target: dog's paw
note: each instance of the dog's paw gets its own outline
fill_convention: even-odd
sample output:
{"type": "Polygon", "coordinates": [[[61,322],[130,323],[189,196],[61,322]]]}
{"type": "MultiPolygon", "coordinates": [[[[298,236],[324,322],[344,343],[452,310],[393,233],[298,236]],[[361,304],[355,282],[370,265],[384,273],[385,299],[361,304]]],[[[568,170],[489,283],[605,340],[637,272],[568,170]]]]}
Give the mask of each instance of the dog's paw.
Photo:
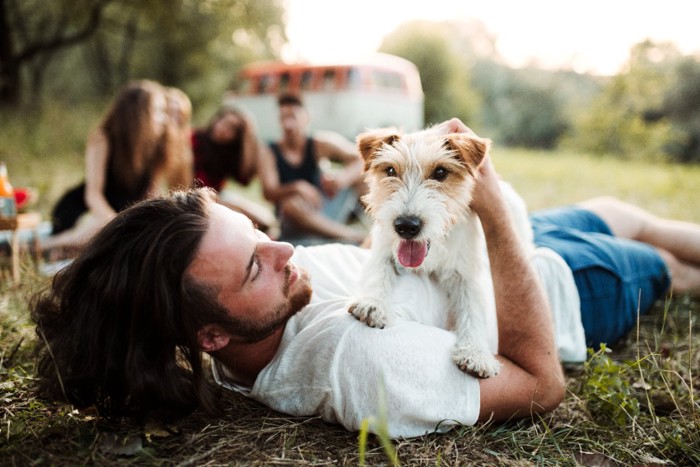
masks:
{"type": "Polygon", "coordinates": [[[348,312],[355,316],[359,320],[371,327],[383,329],[389,320],[382,306],[376,303],[361,300],[349,306],[348,312]]]}
{"type": "Polygon", "coordinates": [[[452,356],[453,360],[461,370],[475,377],[483,379],[495,376],[499,373],[502,364],[489,352],[480,348],[473,344],[468,344],[464,345],[460,344],[453,349],[452,356]]]}

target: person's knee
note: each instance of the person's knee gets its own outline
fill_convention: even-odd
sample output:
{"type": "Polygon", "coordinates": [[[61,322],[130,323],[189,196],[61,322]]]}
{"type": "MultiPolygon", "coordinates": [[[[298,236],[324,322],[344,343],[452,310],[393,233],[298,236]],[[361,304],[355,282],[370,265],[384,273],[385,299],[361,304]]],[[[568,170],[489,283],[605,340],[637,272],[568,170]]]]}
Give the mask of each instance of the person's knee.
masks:
{"type": "Polygon", "coordinates": [[[297,221],[306,218],[313,208],[307,204],[300,196],[292,195],[281,201],[278,205],[278,209],[280,216],[288,220],[297,221]]]}
{"type": "Polygon", "coordinates": [[[621,200],[613,196],[600,196],[583,201],[577,204],[581,207],[597,213],[609,213],[621,209],[624,204],[621,200]]]}
{"type": "Polygon", "coordinates": [[[642,241],[646,241],[649,233],[653,231],[655,226],[654,218],[647,212],[633,205],[612,196],[603,196],[579,203],[579,206],[594,213],[604,220],[615,236],[642,241]]]}

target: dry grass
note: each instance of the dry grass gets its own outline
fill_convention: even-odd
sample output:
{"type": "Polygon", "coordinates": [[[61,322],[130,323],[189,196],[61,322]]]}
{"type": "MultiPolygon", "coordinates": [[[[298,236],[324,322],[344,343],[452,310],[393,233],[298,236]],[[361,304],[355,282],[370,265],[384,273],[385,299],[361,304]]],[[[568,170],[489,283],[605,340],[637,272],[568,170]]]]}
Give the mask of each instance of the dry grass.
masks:
{"type": "MultiPolygon", "coordinates": [[[[697,399],[700,362],[698,311],[700,302],[677,297],[640,319],[638,342],[635,333],[611,354],[597,354],[591,361],[610,363],[618,369],[604,374],[597,392],[584,387],[601,374],[581,366],[567,369],[569,395],[561,408],[541,418],[510,423],[460,428],[451,432],[392,442],[400,463],[404,465],[585,465],[671,465],[692,465],[700,463],[700,403],[697,399]],[[639,402],[639,410],[616,425],[608,416],[610,411],[598,403],[619,389],[620,383],[629,390],[625,398],[639,402]]],[[[174,425],[136,425],[126,420],[101,420],[90,410],[79,412],[66,405],[37,400],[32,391],[32,362],[33,328],[27,321],[26,297],[32,287],[3,287],[2,315],[0,343],[1,377],[0,464],[18,465],[360,465],[361,453],[358,435],[316,419],[284,416],[232,392],[222,392],[226,413],[218,420],[197,413],[174,425]]],[[[379,438],[370,435],[363,456],[367,465],[391,465],[379,438]]],[[[34,285],[45,279],[32,277],[34,285]]]]}
{"type": "MultiPolygon", "coordinates": [[[[554,412],[538,419],[510,423],[463,427],[441,436],[438,433],[391,443],[401,465],[700,465],[700,303],[681,296],[660,304],[640,320],[638,332],[632,332],[627,342],[614,346],[614,353],[595,353],[586,366],[567,368],[568,393],[566,401],[554,412]]],[[[99,420],[93,411],[78,412],[69,406],[36,399],[32,389],[34,331],[28,320],[28,299],[47,280],[35,274],[29,258],[24,258],[23,282],[13,287],[6,276],[0,277],[0,465],[391,465],[380,438],[370,435],[365,446],[358,436],[316,418],[289,418],[233,393],[221,393],[227,413],[218,420],[197,413],[172,426],[135,425],[125,420],[99,420]]],[[[523,194],[532,208],[571,202],[606,192],[647,206],[657,214],[700,222],[698,169],[623,162],[577,155],[494,150],[496,166],[523,194]]],[[[58,152],[47,158],[31,151],[14,153],[22,162],[15,172],[17,185],[48,183],[48,194],[61,191],[49,187],[53,182],[43,182],[37,167],[55,167],[64,186],[81,177],[80,142],[54,148],[58,152]],[[55,161],[71,161],[64,166],[55,161]]],[[[41,200],[44,213],[56,198],[52,194],[41,200]]],[[[7,127],[0,128],[0,140],[7,141],[7,127]]],[[[46,150],[49,143],[34,142],[46,150]]]]}

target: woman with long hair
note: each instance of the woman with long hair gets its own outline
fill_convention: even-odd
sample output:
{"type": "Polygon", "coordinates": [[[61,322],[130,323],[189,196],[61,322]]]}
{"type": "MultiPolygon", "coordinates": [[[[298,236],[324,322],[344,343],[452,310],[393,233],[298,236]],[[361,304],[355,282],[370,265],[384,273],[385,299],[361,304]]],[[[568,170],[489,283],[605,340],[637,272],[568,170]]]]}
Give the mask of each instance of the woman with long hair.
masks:
{"type": "Polygon", "coordinates": [[[276,224],[275,216],[270,209],[230,190],[224,190],[227,181],[231,180],[246,187],[257,174],[257,161],[260,149],[256,131],[252,122],[245,113],[232,107],[224,107],[216,113],[207,126],[192,132],[192,148],[194,159],[194,168],[195,184],[212,188],[219,193],[220,203],[249,217],[263,230],[268,230],[276,224]]]}
{"type": "Polygon", "coordinates": [[[161,186],[166,183],[165,173],[177,142],[169,133],[169,125],[165,92],[162,86],[153,81],[141,80],[129,83],[119,92],[101,123],[89,136],[86,149],[86,170],[85,181],[69,191],[59,200],[52,213],[52,235],[42,241],[43,248],[51,250],[58,247],[79,248],[96,233],[99,228],[132,203],[158,194],[161,186]]]}

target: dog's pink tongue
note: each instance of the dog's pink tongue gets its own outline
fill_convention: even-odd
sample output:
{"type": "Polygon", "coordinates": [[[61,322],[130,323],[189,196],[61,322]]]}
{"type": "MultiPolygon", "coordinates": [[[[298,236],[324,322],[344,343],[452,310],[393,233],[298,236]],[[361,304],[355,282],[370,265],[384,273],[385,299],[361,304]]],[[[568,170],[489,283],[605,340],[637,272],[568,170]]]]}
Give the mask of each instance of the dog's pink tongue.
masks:
{"type": "Polygon", "coordinates": [[[402,240],[399,245],[398,250],[398,260],[402,266],[413,268],[420,266],[423,262],[427,254],[427,242],[423,242],[407,240],[402,240]]]}

